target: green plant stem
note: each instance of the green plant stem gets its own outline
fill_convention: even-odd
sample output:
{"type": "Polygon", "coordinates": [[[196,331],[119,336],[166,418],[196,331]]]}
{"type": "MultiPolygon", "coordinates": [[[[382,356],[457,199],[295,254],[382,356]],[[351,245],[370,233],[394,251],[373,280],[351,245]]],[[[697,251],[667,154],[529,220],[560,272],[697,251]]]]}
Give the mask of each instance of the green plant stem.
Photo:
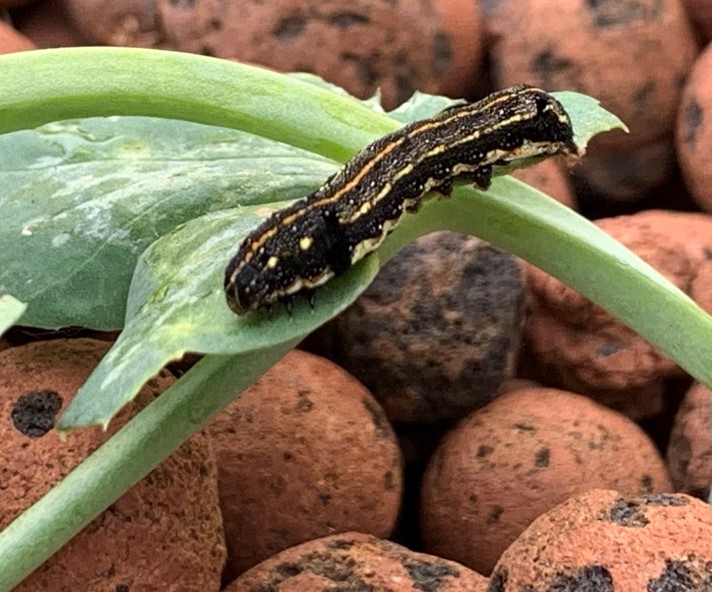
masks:
{"type": "Polygon", "coordinates": [[[0,533],[0,591],[9,592],[123,493],[147,474],[183,442],[276,362],[297,344],[293,341],[277,347],[234,356],[206,356],[179,381],[129,422],[108,441],[78,466],[57,485],[0,533]]]}
{"type": "Polygon", "coordinates": [[[342,162],[377,136],[395,130],[399,124],[386,116],[376,113],[356,100],[329,92],[316,85],[260,68],[213,58],[183,53],[125,48],[91,48],[41,50],[2,55],[0,61],[0,133],[37,127],[46,123],[79,117],[133,115],[161,117],[239,129],[315,152],[342,162]],[[348,109],[343,108],[346,100],[351,103],[348,109]]]}

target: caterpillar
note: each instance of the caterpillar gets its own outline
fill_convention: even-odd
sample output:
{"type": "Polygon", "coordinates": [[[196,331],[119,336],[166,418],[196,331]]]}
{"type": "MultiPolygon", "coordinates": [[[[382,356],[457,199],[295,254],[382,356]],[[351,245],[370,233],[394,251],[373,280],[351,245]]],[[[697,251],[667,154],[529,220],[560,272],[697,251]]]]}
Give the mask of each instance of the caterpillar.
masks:
{"type": "Polygon", "coordinates": [[[449,197],[455,178],[467,178],[482,190],[489,187],[493,166],[535,156],[562,154],[570,158],[578,157],[579,151],[574,142],[571,121],[563,106],[552,96],[541,89],[526,85],[518,85],[491,94],[478,102],[452,107],[431,118],[412,123],[373,142],[356,155],[313,193],[272,214],[244,239],[225,270],[225,289],[228,306],[236,313],[242,315],[300,292],[311,290],[340,274],[378,247],[406,213],[418,211],[426,193],[433,191],[449,197]]]}

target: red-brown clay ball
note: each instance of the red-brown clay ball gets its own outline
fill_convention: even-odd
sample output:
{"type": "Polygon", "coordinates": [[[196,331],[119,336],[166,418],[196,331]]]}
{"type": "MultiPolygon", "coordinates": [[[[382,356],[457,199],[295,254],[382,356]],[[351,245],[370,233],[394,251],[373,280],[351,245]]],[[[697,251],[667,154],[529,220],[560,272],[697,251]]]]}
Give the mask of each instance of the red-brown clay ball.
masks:
{"type": "Polygon", "coordinates": [[[682,494],[652,494],[633,496],[610,490],[593,490],[570,499],[539,518],[505,551],[492,574],[489,591],[495,592],[547,592],[558,591],[585,592],[700,592],[708,589],[712,578],[712,508],[699,500],[682,494]]]}
{"type": "Polygon", "coordinates": [[[573,0],[503,0],[484,3],[493,74],[498,87],[503,87],[523,81],[539,85],[548,90],[575,90],[599,99],[604,107],[620,117],[630,130],[630,135],[619,131],[602,134],[588,147],[587,156],[574,172],[585,184],[611,200],[629,200],[638,198],[667,179],[673,170],[672,133],[681,92],[681,84],[693,62],[697,51],[696,39],[679,0],[631,0],[609,1],[573,0]]]}
{"type": "MultiPolygon", "coordinates": [[[[524,328],[529,358],[528,367],[533,368],[537,377],[551,385],[582,393],[617,392],[624,398],[628,389],[646,389],[663,378],[681,373],[674,362],[592,302],[551,276],[532,266],[528,266],[531,313],[524,328]]],[[[664,215],[648,216],[643,214],[598,220],[595,224],[634,252],[686,293],[690,293],[692,280],[701,261],[697,257],[699,246],[685,244],[689,235],[695,237],[692,225],[685,227],[673,213],[666,224],[664,215]]]]}
{"type": "Polygon", "coordinates": [[[4,54],[36,49],[34,45],[31,41],[8,24],[0,20],[0,54],[4,54]]]}
{"type": "Polygon", "coordinates": [[[541,86],[548,90],[574,90],[596,97],[608,109],[620,117],[630,129],[631,134],[606,134],[606,146],[640,146],[671,134],[680,96],[682,81],[693,63],[697,50],[695,38],[679,0],[628,0],[596,2],[589,0],[502,0],[485,4],[488,31],[492,38],[491,49],[494,75],[500,88],[524,81],[541,86]]]}
{"type": "Polygon", "coordinates": [[[426,551],[461,563],[483,574],[489,574],[502,553],[533,520],[570,496],[596,487],[615,488],[631,494],[670,491],[671,485],[665,466],[653,444],[637,425],[623,416],[582,396],[547,388],[520,388],[502,395],[484,408],[471,414],[446,436],[428,464],[421,487],[421,529],[426,551]]]}
{"type": "MultiPolygon", "coordinates": [[[[189,592],[219,591],[225,550],[218,499],[216,467],[206,436],[197,434],[110,507],[16,588],[14,592],[66,592],[91,589],[100,592],[114,592],[118,590],[179,590],[189,592]]],[[[0,353],[0,530],[41,497],[90,453],[102,444],[143,406],[175,381],[164,372],[148,382],[135,402],[128,405],[112,422],[107,433],[98,428],[73,430],[62,440],[53,426],[78,389],[109,348],[109,343],[84,338],[72,340],[60,339],[12,347],[0,353]]]]}
{"type": "Polygon", "coordinates": [[[394,543],[361,533],[349,532],[313,540],[286,550],[252,568],[230,584],[223,592],[334,592],[338,591],[419,592],[486,592],[488,579],[457,563],[422,553],[417,553],[394,543]]]}
{"type": "Polygon", "coordinates": [[[407,247],[386,264],[376,279],[356,303],[335,320],[339,338],[338,361],[366,385],[381,403],[392,421],[425,424],[462,417],[490,401],[503,380],[512,375],[520,341],[523,287],[521,269],[517,259],[479,239],[448,232],[437,232],[421,238],[407,247]]]}
{"type": "Polygon", "coordinates": [[[708,46],[696,61],[685,86],[678,115],[676,130],[676,145],[679,163],[686,184],[692,196],[702,209],[712,213],[712,126],[710,122],[712,115],[712,79],[708,76],[712,63],[712,47],[708,46]]]}
{"type": "Polygon", "coordinates": [[[712,417],[712,392],[704,385],[696,383],[688,391],[676,415],[667,450],[667,461],[671,477],[676,491],[706,499],[709,494],[712,481],[712,433],[710,429],[710,417],[712,417]]]}
{"type": "Polygon", "coordinates": [[[129,3],[111,3],[100,0],[68,0],[68,7],[80,31],[95,42],[112,44],[163,48],[255,63],[282,71],[305,71],[312,72],[362,98],[371,97],[379,88],[384,106],[391,108],[408,99],[415,90],[437,92],[444,80],[452,80],[454,50],[442,17],[431,4],[417,0],[363,0],[359,2],[348,0],[288,0],[265,2],[258,0],[225,3],[214,0],[200,0],[185,3],[165,0],[149,3],[133,0],[129,3]]]}
{"type": "Polygon", "coordinates": [[[396,521],[402,492],[401,455],[392,429],[379,405],[365,387],[332,362],[304,352],[293,351],[277,364],[211,423],[209,429],[218,462],[219,485],[228,551],[227,572],[232,578],[261,561],[290,546],[321,536],[355,529],[382,537],[390,535],[396,521]]]}

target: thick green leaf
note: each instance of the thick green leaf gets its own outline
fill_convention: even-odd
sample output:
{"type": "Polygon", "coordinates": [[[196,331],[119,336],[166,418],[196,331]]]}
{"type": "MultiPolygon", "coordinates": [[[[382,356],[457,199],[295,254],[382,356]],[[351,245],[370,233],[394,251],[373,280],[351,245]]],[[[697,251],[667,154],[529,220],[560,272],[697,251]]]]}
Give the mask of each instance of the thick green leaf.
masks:
{"type": "Polygon", "coordinates": [[[26,309],[26,305],[10,295],[5,294],[0,296],[0,336],[19,320],[26,309]]]}
{"type": "Polygon", "coordinates": [[[212,213],[192,221],[154,243],[140,259],[132,285],[128,308],[128,322],[119,339],[80,390],[58,425],[60,429],[85,425],[104,424],[154,375],[169,361],[179,359],[187,352],[221,354],[266,351],[289,342],[295,343],[350,305],[373,279],[378,271],[378,258],[371,257],[318,291],[314,308],[304,299],[296,299],[292,313],[287,315],[283,307],[238,318],[227,306],[223,289],[224,268],[242,237],[271,210],[265,206],[252,206],[230,211],[212,213]]]}
{"type": "Polygon", "coordinates": [[[113,330],[123,325],[126,297],[138,256],[153,241],[183,223],[208,212],[245,205],[297,198],[313,189],[335,170],[336,164],[305,151],[234,130],[165,119],[117,117],[51,124],[34,131],[0,135],[0,210],[4,215],[0,228],[0,292],[12,293],[30,304],[23,323],[47,328],[74,325],[113,330]]]}

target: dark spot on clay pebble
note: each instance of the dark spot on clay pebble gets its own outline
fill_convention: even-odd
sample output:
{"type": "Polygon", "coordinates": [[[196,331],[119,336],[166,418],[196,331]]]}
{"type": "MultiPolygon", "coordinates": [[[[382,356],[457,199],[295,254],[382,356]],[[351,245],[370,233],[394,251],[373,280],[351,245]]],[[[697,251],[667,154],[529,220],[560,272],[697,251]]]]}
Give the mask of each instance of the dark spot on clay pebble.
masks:
{"type": "Polygon", "coordinates": [[[302,557],[300,563],[306,571],[344,585],[347,583],[352,586],[361,586],[366,590],[368,589],[366,584],[354,571],[356,564],[353,557],[313,552],[315,553],[309,553],[302,557]]]}
{"type": "Polygon", "coordinates": [[[597,565],[583,567],[573,574],[560,574],[545,588],[547,592],[614,592],[614,587],[612,577],[610,573],[604,566],[597,565]]]}
{"type": "Polygon", "coordinates": [[[656,19],[663,8],[664,0],[656,0],[652,2],[641,0],[586,0],[585,4],[596,28],[625,27],[636,21],[651,21],[656,19]]]}
{"type": "Polygon", "coordinates": [[[712,591],[712,563],[692,556],[681,560],[675,560],[667,559],[665,567],[660,577],[649,581],[646,592],[684,592],[691,591],[708,592],[712,591]]]}
{"type": "Polygon", "coordinates": [[[181,8],[192,9],[195,4],[195,0],[170,0],[169,3],[172,6],[181,8]]]}
{"type": "Polygon", "coordinates": [[[350,27],[357,25],[362,25],[370,23],[370,19],[365,15],[347,11],[342,11],[329,15],[328,22],[332,25],[342,29],[347,29],[350,27]]]}
{"type": "Polygon", "coordinates": [[[337,539],[329,542],[327,546],[331,549],[338,550],[348,550],[352,548],[354,544],[354,540],[344,539],[337,539]]]}
{"type": "Polygon", "coordinates": [[[563,72],[567,71],[574,66],[573,62],[565,58],[556,55],[553,49],[547,49],[533,56],[531,63],[531,70],[539,75],[543,86],[549,87],[555,84],[555,77],[563,72]]]}
{"type": "Polygon", "coordinates": [[[378,79],[377,66],[377,58],[373,56],[362,56],[349,52],[345,52],[341,54],[341,59],[348,64],[353,64],[356,70],[362,85],[368,89],[373,88],[378,79]]]}
{"type": "Polygon", "coordinates": [[[394,440],[394,434],[390,424],[382,408],[371,400],[363,397],[362,404],[370,415],[378,437],[390,440],[394,440]]]}
{"type": "Polygon", "coordinates": [[[538,468],[545,468],[549,466],[550,462],[550,449],[546,448],[541,448],[536,452],[535,457],[535,466],[538,468]]]}
{"type": "Polygon", "coordinates": [[[385,473],[384,482],[384,486],[387,491],[391,491],[393,490],[395,486],[394,475],[392,471],[388,471],[385,473]]]}
{"type": "Polygon", "coordinates": [[[634,95],[634,101],[637,107],[642,110],[648,109],[650,108],[649,101],[654,95],[656,86],[654,81],[648,81],[639,88],[634,95]]]}
{"type": "Polygon", "coordinates": [[[608,342],[598,347],[596,351],[597,356],[602,357],[607,357],[615,354],[619,352],[620,348],[619,344],[611,342],[608,342]]]}
{"type": "Polygon", "coordinates": [[[494,447],[487,445],[480,445],[478,448],[476,455],[477,458],[485,458],[490,455],[494,452],[494,447]]]}
{"type": "Polygon", "coordinates": [[[295,576],[302,573],[303,569],[299,565],[288,563],[284,563],[286,564],[281,564],[276,567],[275,571],[279,578],[282,580],[295,576]]]}
{"type": "Polygon", "coordinates": [[[646,492],[651,492],[653,488],[653,481],[651,476],[647,475],[643,475],[640,480],[641,488],[646,492]]]}
{"type": "Polygon", "coordinates": [[[502,568],[497,568],[490,577],[490,581],[486,592],[503,592],[507,583],[508,579],[508,573],[506,569],[502,568]]]}
{"type": "Polygon", "coordinates": [[[412,81],[415,78],[399,72],[395,77],[394,82],[396,89],[396,93],[395,102],[399,104],[404,102],[410,98],[414,93],[416,89],[415,88],[412,81]]]}
{"type": "Polygon", "coordinates": [[[214,31],[218,31],[222,29],[222,23],[221,19],[217,18],[214,18],[209,21],[209,25],[210,29],[214,31]]]}
{"type": "Polygon", "coordinates": [[[446,579],[454,577],[459,577],[459,572],[453,567],[447,565],[431,563],[423,561],[409,561],[404,565],[413,581],[415,588],[424,592],[438,592],[446,579]]]}
{"type": "Polygon", "coordinates": [[[638,502],[634,500],[627,500],[623,498],[618,498],[611,507],[606,519],[611,521],[621,526],[628,527],[643,527],[649,524],[649,520],[644,514],[638,502]]]}
{"type": "Polygon", "coordinates": [[[691,150],[694,150],[697,138],[698,131],[703,122],[704,116],[704,111],[697,101],[694,97],[685,102],[683,114],[683,142],[689,146],[691,150]]]}
{"type": "Polygon", "coordinates": [[[277,38],[283,41],[291,40],[300,36],[306,30],[306,18],[296,15],[295,16],[285,17],[278,22],[272,33],[277,38]]]}
{"type": "Polygon", "coordinates": [[[495,524],[499,522],[500,518],[504,511],[504,509],[500,506],[494,506],[490,512],[488,517],[486,521],[487,524],[495,524]]]}
{"type": "Polygon", "coordinates": [[[38,438],[44,435],[54,427],[56,415],[62,405],[62,400],[58,392],[47,390],[40,390],[26,393],[20,396],[14,406],[11,413],[13,424],[18,431],[24,435],[33,438],[38,438]]]}
{"type": "Polygon", "coordinates": [[[452,55],[452,45],[449,37],[444,31],[438,31],[434,37],[434,58],[433,63],[434,69],[438,76],[443,76],[448,72],[451,65],[452,55]]]}
{"type": "Polygon", "coordinates": [[[332,495],[327,493],[322,493],[318,494],[318,496],[323,506],[328,506],[332,498],[332,495]]]}
{"type": "Polygon", "coordinates": [[[115,588],[115,592],[130,592],[130,586],[127,584],[117,584],[115,588]]]}
{"type": "Polygon", "coordinates": [[[530,432],[534,433],[538,431],[536,427],[529,424],[521,423],[517,423],[513,425],[516,429],[522,432],[530,432]]]}
{"type": "Polygon", "coordinates": [[[689,499],[679,495],[664,493],[658,493],[654,494],[645,494],[639,497],[646,505],[665,507],[677,507],[689,505],[689,499]]]}

